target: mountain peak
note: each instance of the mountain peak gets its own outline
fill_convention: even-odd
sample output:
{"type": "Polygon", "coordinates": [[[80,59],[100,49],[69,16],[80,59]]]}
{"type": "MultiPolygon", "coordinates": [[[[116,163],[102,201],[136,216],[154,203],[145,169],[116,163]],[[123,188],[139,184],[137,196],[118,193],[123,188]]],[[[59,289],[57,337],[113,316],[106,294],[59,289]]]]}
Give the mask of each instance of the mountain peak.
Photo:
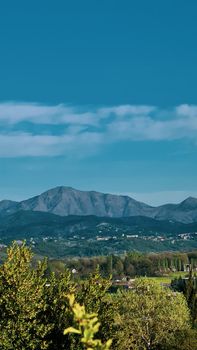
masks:
{"type": "Polygon", "coordinates": [[[0,201],[0,213],[3,214],[3,213],[6,214],[6,213],[8,214],[14,212],[16,207],[17,207],[18,202],[10,200],[5,200],[7,199],[0,201]]]}
{"type": "Polygon", "coordinates": [[[58,186],[48,190],[39,195],[20,202],[4,201],[0,202],[0,215],[5,215],[22,210],[27,211],[35,211],[46,212],[62,216],[74,215],[83,216],[94,215],[100,217],[118,217],[141,216],[153,218],[161,220],[170,220],[187,223],[197,221],[197,198],[191,197],[186,198],[185,200],[178,204],[165,205],[157,207],[153,207],[141,202],[135,200],[128,196],[97,192],[98,191],[90,191],[80,190],[67,186],[58,186]]]}
{"type": "Polygon", "coordinates": [[[185,199],[185,200],[180,203],[180,206],[185,209],[194,209],[196,208],[197,210],[197,198],[190,196],[189,197],[185,199]]]}
{"type": "Polygon", "coordinates": [[[65,191],[70,190],[74,190],[74,188],[67,186],[57,186],[55,187],[45,191],[44,193],[51,192],[65,191]]]}
{"type": "Polygon", "coordinates": [[[26,210],[47,212],[62,216],[73,215],[91,215],[113,217],[120,217],[142,215],[146,214],[151,207],[143,203],[137,201],[127,196],[103,193],[94,191],[83,191],[75,189],[71,187],[63,186],[58,186],[42,193],[42,194],[26,200],[19,203],[17,210],[26,210]]]}
{"type": "Polygon", "coordinates": [[[192,203],[194,202],[197,203],[197,198],[190,196],[188,197],[183,201],[182,200],[182,204],[183,202],[192,203]]]}

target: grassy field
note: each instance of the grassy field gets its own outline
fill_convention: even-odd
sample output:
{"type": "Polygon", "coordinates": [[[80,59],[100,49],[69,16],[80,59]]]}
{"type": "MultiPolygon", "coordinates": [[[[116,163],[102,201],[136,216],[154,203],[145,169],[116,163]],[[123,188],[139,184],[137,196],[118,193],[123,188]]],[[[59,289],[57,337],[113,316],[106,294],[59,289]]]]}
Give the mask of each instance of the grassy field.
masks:
{"type": "Polygon", "coordinates": [[[152,279],[158,282],[159,283],[161,283],[170,284],[172,279],[179,278],[181,275],[181,277],[185,277],[189,274],[186,272],[182,272],[183,271],[179,272],[174,272],[170,273],[167,275],[159,277],[150,277],[150,279],[152,279]]]}

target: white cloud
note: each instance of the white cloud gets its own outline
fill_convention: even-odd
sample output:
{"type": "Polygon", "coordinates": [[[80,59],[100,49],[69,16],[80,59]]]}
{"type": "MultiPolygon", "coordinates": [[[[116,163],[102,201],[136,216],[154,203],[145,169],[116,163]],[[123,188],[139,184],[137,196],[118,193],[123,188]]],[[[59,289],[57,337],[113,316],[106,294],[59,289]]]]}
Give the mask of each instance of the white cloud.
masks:
{"type": "Polygon", "coordinates": [[[125,105],[93,108],[77,107],[61,104],[53,106],[33,103],[23,103],[7,102],[5,103],[0,103],[0,157],[44,156],[66,155],[72,153],[86,154],[94,151],[104,144],[125,141],[151,141],[183,139],[183,138],[192,139],[196,142],[197,136],[197,106],[184,104],[168,110],[164,110],[153,106],[139,105],[125,105]],[[31,122],[34,126],[33,130],[29,124],[21,126],[21,122],[31,122]],[[61,136],[57,131],[56,126],[62,127],[61,136]],[[42,125],[42,133],[38,130],[42,125]]]}
{"type": "Polygon", "coordinates": [[[82,124],[95,125],[95,115],[91,112],[83,112],[79,113],[79,110],[80,109],[61,104],[54,106],[48,106],[35,103],[21,103],[7,102],[0,104],[0,121],[5,123],[12,124],[16,124],[22,122],[30,122],[36,124],[49,124],[53,125],[62,124],[76,124],[80,125],[82,124]]]}
{"type": "Polygon", "coordinates": [[[155,111],[156,109],[156,107],[143,105],[122,105],[118,106],[101,108],[98,111],[98,115],[105,116],[107,117],[108,115],[113,113],[114,114],[117,116],[124,117],[122,116],[128,115],[132,116],[147,115],[155,111]]]}
{"type": "Polygon", "coordinates": [[[195,118],[197,117],[197,106],[193,105],[184,104],[176,107],[176,111],[177,115],[188,117],[195,118]]]}
{"type": "MultiPolygon", "coordinates": [[[[0,157],[10,157],[33,156],[37,156],[56,155],[58,154],[57,145],[59,149],[62,140],[56,136],[44,135],[33,135],[26,133],[18,133],[15,134],[0,135],[0,157]]],[[[66,142],[66,140],[63,141],[66,142]]]]}
{"type": "Polygon", "coordinates": [[[13,157],[26,157],[30,156],[34,157],[39,156],[55,156],[67,154],[69,157],[69,152],[79,153],[79,156],[83,156],[85,151],[89,155],[95,148],[93,147],[102,142],[100,134],[96,133],[90,133],[86,132],[79,135],[73,134],[59,135],[33,135],[29,133],[13,133],[4,135],[0,135],[0,158],[13,157]]]}

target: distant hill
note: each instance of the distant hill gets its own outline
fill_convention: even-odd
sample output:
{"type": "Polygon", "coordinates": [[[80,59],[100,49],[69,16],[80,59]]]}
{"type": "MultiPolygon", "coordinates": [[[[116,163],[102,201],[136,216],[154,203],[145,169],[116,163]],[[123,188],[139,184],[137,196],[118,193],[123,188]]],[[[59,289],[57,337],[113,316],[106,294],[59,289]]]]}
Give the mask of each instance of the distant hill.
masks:
{"type": "Polygon", "coordinates": [[[1,215],[8,214],[12,213],[13,212],[17,211],[18,202],[13,201],[9,200],[3,200],[1,201],[0,202],[0,213],[1,215]]]}
{"type": "Polygon", "coordinates": [[[165,220],[165,219],[188,223],[196,222],[197,220],[197,199],[192,197],[190,197],[178,204],[167,204],[156,208],[154,218],[160,220],[165,220]]]}
{"type": "Polygon", "coordinates": [[[139,216],[133,217],[115,218],[91,216],[68,216],[64,217],[55,215],[53,214],[34,211],[18,211],[18,212],[2,217],[0,221],[0,238],[23,239],[32,237],[43,237],[50,236],[57,237],[60,235],[65,238],[73,233],[88,237],[105,234],[114,236],[118,232],[125,232],[129,234],[137,234],[142,235],[159,234],[163,233],[168,234],[174,234],[186,232],[193,232],[197,231],[197,223],[187,224],[175,222],[156,220],[151,218],[139,216]]]}
{"type": "Polygon", "coordinates": [[[19,202],[4,200],[0,202],[0,217],[21,211],[36,211],[49,213],[64,216],[74,215],[83,216],[92,215],[100,217],[109,217],[116,218],[135,216],[140,216],[152,218],[159,220],[169,220],[187,223],[197,222],[197,199],[190,197],[178,204],[168,204],[157,207],[153,207],[141,202],[137,201],[129,196],[106,194],[94,191],[82,191],[67,187],[60,186],[49,190],[39,195],[29,199],[19,202]]]}

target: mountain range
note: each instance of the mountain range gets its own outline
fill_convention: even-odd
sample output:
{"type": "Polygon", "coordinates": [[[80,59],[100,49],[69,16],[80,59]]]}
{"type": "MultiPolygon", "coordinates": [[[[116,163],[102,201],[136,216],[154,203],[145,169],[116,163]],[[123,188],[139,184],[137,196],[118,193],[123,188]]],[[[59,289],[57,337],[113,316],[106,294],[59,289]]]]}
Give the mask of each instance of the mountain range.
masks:
{"type": "Polygon", "coordinates": [[[1,219],[6,216],[19,212],[24,211],[42,212],[64,216],[74,215],[79,216],[86,216],[91,215],[99,217],[120,218],[141,216],[151,218],[157,220],[163,220],[179,222],[187,224],[197,222],[197,198],[190,197],[178,204],[167,204],[156,207],[154,207],[138,201],[128,196],[101,193],[94,191],[82,191],[69,187],[59,186],[32,198],[18,202],[7,200],[0,201],[0,215],[1,219]]]}

